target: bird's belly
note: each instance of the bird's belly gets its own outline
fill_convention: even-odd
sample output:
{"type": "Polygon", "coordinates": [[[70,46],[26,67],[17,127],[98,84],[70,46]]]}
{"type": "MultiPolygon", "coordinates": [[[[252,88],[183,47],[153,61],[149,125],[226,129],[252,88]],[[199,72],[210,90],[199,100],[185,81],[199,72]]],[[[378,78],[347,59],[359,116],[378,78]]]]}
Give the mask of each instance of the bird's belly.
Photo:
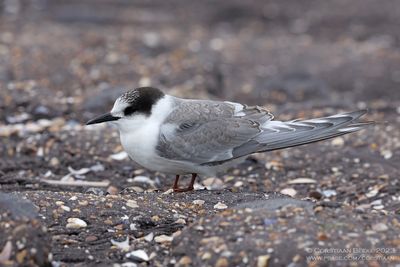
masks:
{"type": "Polygon", "coordinates": [[[143,167],[149,170],[153,171],[157,171],[165,173],[178,174],[190,173],[195,170],[183,162],[180,162],[160,157],[156,152],[155,148],[156,148],[158,141],[158,131],[154,131],[151,127],[143,127],[143,129],[138,130],[134,132],[127,133],[121,132],[120,135],[121,143],[124,149],[128,154],[130,158],[143,167]]]}

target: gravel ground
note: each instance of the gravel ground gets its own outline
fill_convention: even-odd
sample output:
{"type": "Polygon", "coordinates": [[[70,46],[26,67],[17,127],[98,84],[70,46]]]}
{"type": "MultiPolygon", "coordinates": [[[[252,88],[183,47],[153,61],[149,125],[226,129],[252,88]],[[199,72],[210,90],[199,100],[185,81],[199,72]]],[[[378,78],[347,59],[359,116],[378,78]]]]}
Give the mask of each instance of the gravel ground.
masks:
{"type": "Polygon", "coordinates": [[[0,266],[312,266],[400,266],[400,169],[396,162],[400,162],[400,5],[396,0],[274,1],[202,1],[197,3],[185,1],[84,1],[0,1],[0,266]],[[193,193],[174,194],[169,190],[175,178],[142,169],[131,161],[123,151],[116,130],[108,126],[83,126],[87,120],[110,109],[115,98],[126,89],[148,85],[156,86],[175,96],[214,99],[223,99],[266,106],[281,120],[319,116],[363,108],[369,109],[366,119],[378,122],[364,131],[327,141],[265,154],[252,155],[242,164],[217,177],[200,177],[193,193]]]}

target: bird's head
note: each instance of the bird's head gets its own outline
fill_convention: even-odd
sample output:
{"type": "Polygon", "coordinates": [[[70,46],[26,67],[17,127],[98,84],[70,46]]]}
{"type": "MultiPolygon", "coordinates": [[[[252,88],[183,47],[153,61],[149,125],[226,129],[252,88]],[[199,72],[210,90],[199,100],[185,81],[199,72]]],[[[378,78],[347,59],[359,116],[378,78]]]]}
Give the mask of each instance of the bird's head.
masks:
{"type": "Polygon", "coordinates": [[[85,125],[88,125],[106,122],[112,122],[116,124],[120,129],[123,128],[123,125],[129,125],[138,124],[146,118],[151,115],[153,106],[159,100],[164,97],[164,93],[157,88],[147,87],[141,87],[126,92],[117,98],[110,112],[98,116],[93,119],[88,121],[85,125]]]}

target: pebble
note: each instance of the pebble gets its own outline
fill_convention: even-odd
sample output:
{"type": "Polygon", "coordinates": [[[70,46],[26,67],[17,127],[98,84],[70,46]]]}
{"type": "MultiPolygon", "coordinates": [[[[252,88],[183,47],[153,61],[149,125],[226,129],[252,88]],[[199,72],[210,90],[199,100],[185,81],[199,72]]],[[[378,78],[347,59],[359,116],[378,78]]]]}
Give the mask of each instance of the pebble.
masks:
{"type": "Polygon", "coordinates": [[[180,218],[175,221],[176,224],[180,224],[185,225],[186,223],[186,221],[184,219],[180,218]]]}
{"type": "Polygon", "coordinates": [[[318,191],[312,191],[309,193],[309,197],[313,198],[318,200],[322,198],[323,194],[322,194],[318,191]]]}
{"type": "Polygon", "coordinates": [[[212,255],[210,252],[205,252],[201,257],[202,260],[207,260],[211,259],[212,255]]]}
{"type": "Polygon", "coordinates": [[[227,259],[225,258],[219,258],[216,263],[215,266],[218,267],[228,267],[229,265],[229,263],[227,259]]]}
{"type": "Polygon", "coordinates": [[[218,203],[214,205],[214,209],[225,209],[229,207],[225,204],[221,202],[218,202],[218,203]]]}
{"type": "Polygon", "coordinates": [[[106,191],[108,194],[113,195],[117,195],[119,191],[118,188],[117,188],[114,186],[109,186],[106,191]]]}
{"type": "Polygon", "coordinates": [[[366,193],[366,196],[369,198],[371,198],[377,195],[379,191],[376,189],[374,189],[366,193]]]}
{"type": "Polygon", "coordinates": [[[130,248],[129,241],[129,237],[127,236],[125,240],[120,242],[121,241],[118,241],[111,239],[111,243],[115,246],[122,250],[128,250],[130,248]]]}
{"type": "Polygon", "coordinates": [[[208,189],[222,189],[224,187],[224,183],[221,179],[217,178],[207,178],[201,183],[208,189]]]}
{"type": "Polygon", "coordinates": [[[114,160],[121,161],[127,158],[128,158],[128,154],[124,151],[114,154],[110,155],[109,157],[114,160]]]}
{"type": "Polygon", "coordinates": [[[205,202],[204,200],[198,199],[197,200],[193,200],[192,203],[196,205],[202,206],[205,202]]]}
{"type": "Polygon", "coordinates": [[[94,172],[98,172],[106,170],[105,169],[105,167],[100,163],[98,163],[90,167],[90,170],[94,172]]]}
{"type": "Polygon", "coordinates": [[[85,238],[85,242],[92,242],[98,240],[98,237],[93,235],[89,235],[91,236],[88,236],[85,238]]]}
{"type": "Polygon", "coordinates": [[[151,242],[152,241],[154,237],[154,233],[152,232],[150,233],[145,236],[144,235],[144,240],[148,241],[146,242],[151,242]]]}
{"type": "Polygon", "coordinates": [[[392,151],[388,150],[383,150],[382,152],[381,150],[381,154],[385,159],[389,159],[392,158],[393,154],[392,151]]]}
{"type": "Polygon", "coordinates": [[[183,257],[179,260],[179,264],[182,265],[190,265],[192,262],[191,258],[189,256],[185,256],[183,257]]]}
{"type": "Polygon", "coordinates": [[[81,219],[77,218],[68,218],[66,228],[72,229],[76,229],[83,228],[87,227],[87,223],[81,219]]]}
{"type": "Polygon", "coordinates": [[[135,176],[132,181],[133,182],[143,183],[148,184],[152,186],[154,186],[154,181],[149,178],[150,177],[144,176],[135,176]]]}
{"type": "Polygon", "coordinates": [[[139,205],[138,205],[136,200],[128,200],[126,203],[127,206],[131,208],[139,208],[139,205]]]}
{"type": "Polygon", "coordinates": [[[344,139],[342,137],[339,137],[332,139],[331,143],[333,146],[342,147],[344,144],[344,139]]]}
{"type": "Polygon", "coordinates": [[[172,236],[162,235],[158,235],[160,236],[156,236],[154,239],[155,242],[160,243],[168,243],[173,241],[173,237],[172,236]]]}
{"type": "Polygon", "coordinates": [[[381,232],[387,231],[389,229],[387,225],[383,223],[378,223],[373,225],[372,224],[372,228],[374,231],[381,232]]]}
{"type": "Polygon", "coordinates": [[[378,199],[373,201],[369,204],[373,206],[374,205],[382,205],[382,199],[378,199]]]}
{"type": "Polygon", "coordinates": [[[145,261],[146,263],[150,259],[147,253],[143,250],[139,249],[139,250],[132,251],[126,254],[125,257],[129,258],[138,259],[141,261],[145,261]]]}
{"type": "Polygon", "coordinates": [[[12,252],[12,245],[11,241],[7,241],[7,242],[3,248],[0,253],[0,263],[1,263],[8,261],[10,259],[12,252]]]}
{"type": "Polygon", "coordinates": [[[297,178],[288,182],[288,184],[309,184],[316,183],[316,180],[309,178],[301,177],[303,178],[297,178]]]}
{"type": "Polygon", "coordinates": [[[60,163],[59,159],[55,157],[53,157],[52,159],[51,157],[50,164],[50,165],[54,167],[59,165],[60,163]]]}
{"type": "Polygon", "coordinates": [[[67,206],[63,205],[59,206],[65,211],[70,212],[71,210],[71,208],[67,206]]]}
{"type": "Polygon", "coordinates": [[[337,194],[338,193],[334,190],[325,190],[321,193],[326,197],[328,197],[328,198],[332,196],[336,196],[337,194]]]}
{"type": "Polygon", "coordinates": [[[260,255],[262,256],[258,256],[257,261],[257,267],[268,267],[268,262],[270,258],[270,256],[268,255],[260,255]]]}
{"type": "Polygon", "coordinates": [[[235,181],[234,187],[242,187],[243,186],[243,182],[241,181],[237,181],[236,183],[235,181]]]}
{"type": "Polygon", "coordinates": [[[287,195],[293,197],[297,194],[297,191],[295,189],[291,188],[287,188],[283,189],[279,192],[285,195],[287,195]]]}
{"type": "Polygon", "coordinates": [[[171,188],[169,189],[161,194],[166,195],[173,193],[175,191],[171,188]]]}

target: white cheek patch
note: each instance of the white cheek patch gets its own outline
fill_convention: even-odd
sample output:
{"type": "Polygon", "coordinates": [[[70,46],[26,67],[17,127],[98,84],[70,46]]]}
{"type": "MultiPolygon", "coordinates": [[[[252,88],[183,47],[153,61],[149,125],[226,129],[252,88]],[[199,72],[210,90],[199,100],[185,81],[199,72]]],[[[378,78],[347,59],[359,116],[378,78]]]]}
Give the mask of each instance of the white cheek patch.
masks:
{"type": "Polygon", "coordinates": [[[124,112],[125,108],[129,106],[128,104],[123,101],[122,102],[120,98],[118,98],[115,102],[113,106],[113,107],[110,112],[111,114],[112,115],[116,117],[124,117],[124,112]]]}

